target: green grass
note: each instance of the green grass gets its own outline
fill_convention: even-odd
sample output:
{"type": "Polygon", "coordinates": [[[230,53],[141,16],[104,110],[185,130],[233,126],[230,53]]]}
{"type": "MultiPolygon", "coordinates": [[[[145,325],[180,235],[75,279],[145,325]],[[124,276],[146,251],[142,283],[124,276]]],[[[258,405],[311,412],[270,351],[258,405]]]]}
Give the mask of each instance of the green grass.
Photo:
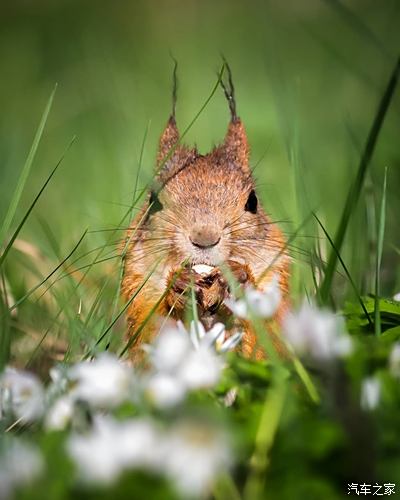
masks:
{"type": "Polygon", "coordinates": [[[378,337],[381,333],[381,322],[379,306],[380,306],[379,298],[380,296],[380,279],[381,265],[384,241],[385,221],[386,201],[387,179],[387,170],[386,168],[384,178],[383,187],[382,198],[380,206],[379,217],[379,223],[377,229],[377,243],[376,260],[375,283],[375,315],[374,319],[375,329],[375,333],[378,337]]]}
{"type": "MultiPolygon", "coordinates": [[[[203,153],[222,140],[230,116],[219,83],[225,72],[219,54],[223,52],[234,72],[238,111],[248,131],[259,196],[274,220],[280,221],[293,260],[292,298],[294,309],[306,298],[343,312],[357,352],[346,365],[322,368],[294,358],[293,363],[256,363],[230,355],[228,369],[218,389],[191,401],[195,412],[204,403],[205,412],[222,411],[234,430],[239,463],[230,476],[221,479],[214,492],[216,498],[340,498],[347,494],[347,482],[400,481],[400,456],[397,421],[400,399],[398,380],[391,379],[386,366],[392,345],[400,340],[400,307],[390,299],[400,288],[398,225],[400,176],[398,143],[399,115],[398,7],[396,1],[368,2],[358,5],[331,1],[254,4],[227,1],[178,4],[143,2],[89,5],[63,1],[59,6],[17,4],[7,7],[0,21],[0,68],[6,77],[0,83],[0,150],[2,179],[0,193],[0,370],[8,364],[33,370],[46,380],[49,367],[60,361],[75,362],[108,349],[123,357],[159,303],[127,342],[123,316],[130,303],[120,301],[120,287],[126,248],[120,242],[154,180],[156,143],[170,113],[172,53],[179,63],[177,120],[183,142],[197,143],[203,153]],[[358,405],[361,380],[374,373],[384,384],[381,406],[371,415],[361,411],[358,405]],[[230,387],[238,388],[237,404],[232,411],[220,408],[220,397],[230,387]],[[355,458],[364,455],[367,461],[358,467],[355,458]],[[47,94],[57,80],[58,91],[47,94]]],[[[59,498],[71,498],[79,489],[71,483],[60,436],[52,437],[35,428],[17,430],[34,441],[61,466],[60,478],[47,476],[36,490],[22,492],[17,498],[45,498],[47,489],[59,498]]],[[[139,491],[142,484],[156,498],[168,491],[163,483],[150,484],[138,474],[112,490],[98,493],[106,498],[139,491]]]]}
{"type": "Polygon", "coordinates": [[[366,173],[374,152],[377,140],[394,93],[396,89],[400,72],[400,58],[396,62],[384,93],[380,101],[379,107],[373,122],[363,151],[361,156],[356,178],[352,184],[348,194],[335,238],[335,248],[331,252],[327,265],[324,280],[321,287],[320,295],[323,303],[328,301],[339,252],[340,252],[349,225],[349,221],[357,205],[363,185],[366,173]]]}

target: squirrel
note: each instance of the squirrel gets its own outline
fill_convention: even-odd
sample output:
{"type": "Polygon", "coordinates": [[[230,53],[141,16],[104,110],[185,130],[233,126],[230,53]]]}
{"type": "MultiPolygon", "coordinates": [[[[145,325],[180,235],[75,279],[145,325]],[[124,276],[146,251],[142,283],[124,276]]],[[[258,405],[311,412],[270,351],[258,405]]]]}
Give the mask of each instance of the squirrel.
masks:
{"type": "MultiPolygon", "coordinates": [[[[197,150],[181,144],[175,117],[176,97],[176,65],[174,71],[173,100],[172,112],[159,141],[156,183],[127,232],[125,242],[126,248],[122,286],[123,297],[129,302],[127,309],[128,337],[130,344],[130,355],[134,362],[142,357],[142,343],[152,342],[166,317],[177,320],[184,318],[187,300],[193,285],[200,319],[207,329],[222,318],[226,325],[231,317],[231,333],[238,325],[244,332],[240,349],[246,357],[264,358],[265,354],[258,344],[256,334],[246,321],[235,320],[223,302],[231,291],[223,272],[225,265],[241,287],[252,286],[262,291],[277,277],[282,299],[272,321],[280,325],[289,305],[290,258],[286,250],[286,242],[280,229],[264,211],[258,199],[249,163],[249,146],[244,126],[237,114],[232,76],[229,66],[225,63],[228,74],[228,83],[219,80],[230,108],[230,121],[224,141],[207,154],[199,154],[197,150]]],[[[266,327],[277,351],[283,354],[286,350],[275,329],[266,327]]]]}

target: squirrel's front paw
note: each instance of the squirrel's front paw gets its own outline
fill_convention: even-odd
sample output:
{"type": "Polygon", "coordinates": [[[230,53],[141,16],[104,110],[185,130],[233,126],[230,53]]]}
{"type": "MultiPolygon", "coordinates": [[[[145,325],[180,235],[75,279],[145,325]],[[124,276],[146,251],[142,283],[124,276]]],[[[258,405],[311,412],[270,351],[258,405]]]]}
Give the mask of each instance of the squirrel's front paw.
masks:
{"type": "Polygon", "coordinates": [[[215,313],[223,301],[227,297],[228,289],[228,284],[226,280],[219,269],[215,268],[209,275],[201,277],[197,282],[197,301],[203,312],[215,313]]]}
{"type": "Polygon", "coordinates": [[[173,310],[177,313],[183,312],[186,304],[186,296],[192,285],[195,285],[195,273],[188,267],[186,267],[177,271],[171,271],[168,281],[168,287],[169,289],[166,295],[165,300],[169,310],[173,310]]]}
{"type": "Polygon", "coordinates": [[[168,310],[173,310],[178,315],[182,313],[186,305],[187,297],[193,285],[196,301],[201,313],[206,312],[215,312],[226,297],[227,295],[227,282],[218,268],[214,268],[209,274],[202,274],[198,272],[193,268],[186,267],[177,271],[171,273],[169,280],[169,289],[165,299],[167,304],[168,310]]]}
{"type": "MultiPolygon", "coordinates": [[[[167,305],[168,311],[175,311],[175,315],[181,315],[185,308],[188,294],[193,285],[197,304],[200,308],[201,313],[213,313],[217,312],[220,306],[229,295],[229,287],[226,279],[219,268],[215,268],[207,274],[198,272],[195,266],[193,268],[187,267],[175,271],[171,271],[168,281],[168,290],[165,300],[167,305]]],[[[235,261],[228,261],[228,264],[234,277],[240,285],[254,282],[253,276],[247,265],[241,264],[235,261]]]]}

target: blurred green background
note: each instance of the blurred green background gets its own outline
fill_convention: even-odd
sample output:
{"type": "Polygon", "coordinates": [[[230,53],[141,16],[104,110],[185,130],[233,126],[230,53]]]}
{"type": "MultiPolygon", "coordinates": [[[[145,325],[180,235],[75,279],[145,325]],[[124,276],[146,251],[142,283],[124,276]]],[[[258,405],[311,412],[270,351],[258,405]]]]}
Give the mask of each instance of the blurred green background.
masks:
{"type": "MultiPolygon", "coordinates": [[[[221,66],[221,53],[229,60],[234,76],[239,113],[247,128],[256,175],[263,204],[275,219],[288,221],[281,225],[289,235],[311,210],[316,210],[333,236],[347,191],[355,174],[363,145],[400,47],[400,4],[397,0],[323,1],[304,0],[272,1],[141,1],[13,0],[0,6],[0,157],[1,161],[0,220],[4,216],[48,96],[57,81],[58,87],[54,104],[18,213],[20,218],[75,134],[76,141],[20,236],[45,250],[47,241],[39,221],[45,218],[65,255],[87,227],[92,230],[114,226],[131,200],[143,135],[149,126],[140,181],[142,187],[152,176],[158,138],[170,112],[172,55],[179,61],[179,87],[177,113],[178,124],[183,131],[208,96],[221,66]]],[[[375,228],[372,215],[381,198],[384,168],[388,167],[387,215],[381,290],[388,295],[398,291],[400,152],[399,148],[400,96],[398,91],[385,121],[366,184],[366,188],[348,234],[344,256],[361,288],[370,291],[375,228]]],[[[218,92],[186,137],[204,153],[222,140],[230,117],[222,91],[218,92]]],[[[305,250],[319,241],[310,223],[296,245],[305,250]]],[[[307,264],[307,256],[295,253],[300,265],[307,264]]]]}

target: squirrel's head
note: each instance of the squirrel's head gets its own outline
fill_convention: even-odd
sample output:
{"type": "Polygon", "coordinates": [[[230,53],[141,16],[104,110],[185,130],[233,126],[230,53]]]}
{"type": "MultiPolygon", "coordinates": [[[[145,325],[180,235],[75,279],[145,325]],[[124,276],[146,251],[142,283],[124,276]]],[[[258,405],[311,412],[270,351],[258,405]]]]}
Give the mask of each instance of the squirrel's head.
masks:
{"type": "Polygon", "coordinates": [[[160,140],[157,161],[158,171],[156,188],[151,191],[148,201],[148,214],[142,227],[144,239],[152,237],[177,265],[186,260],[194,264],[206,264],[214,266],[229,259],[247,263],[250,254],[253,260],[260,260],[259,265],[264,269],[268,260],[268,229],[269,222],[258,201],[249,164],[249,148],[245,130],[241,120],[237,117],[232,85],[229,91],[223,86],[231,109],[231,118],[226,136],[222,144],[206,155],[199,154],[197,150],[180,144],[174,112],[170,118],[160,140]]]}

